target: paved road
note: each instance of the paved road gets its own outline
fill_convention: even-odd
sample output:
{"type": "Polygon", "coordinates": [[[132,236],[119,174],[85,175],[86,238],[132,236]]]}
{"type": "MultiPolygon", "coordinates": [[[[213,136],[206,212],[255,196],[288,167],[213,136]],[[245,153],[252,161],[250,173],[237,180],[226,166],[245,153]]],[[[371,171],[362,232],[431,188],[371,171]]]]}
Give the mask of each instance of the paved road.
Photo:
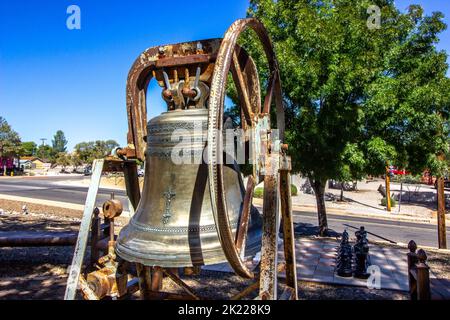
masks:
{"type": "MultiPolygon", "coordinates": [[[[358,217],[351,217],[339,215],[328,214],[328,219],[329,227],[337,232],[341,233],[346,228],[352,236],[354,230],[363,224],[367,231],[376,235],[369,234],[369,239],[380,239],[374,235],[393,241],[406,243],[413,238],[419,245],[428,246],[437,246],[437,226],[430,224],[390,221],[378,219],[358,217]]],[[[48,200],[59,201],[78,204],[84,204],[87,191],[87,187],[79,187],[68,185],[56,185],[54,181],[61,180],[65,180],[68,178],[64,176],[60,177],[26,178],[0,178],[0,194],[4,194],[48,200]]],[[[101,188],[97,200],[97,205],[100,206],[110,197],[111,192],[114,192],[116,198],[121,200],[124,205],[124,210],[128,210],[128,203],[124,191],[101,188]]],[[[317,225],[317,214],[313,212],[294,211],[294,221],[303,224],[307,227],[312,227],[317,225]]],[[[74,177],[70,179],[79,180],[84,177],[74,177]]],[[[450,228],[447,228],[447,235],[450,235],[450,228]]],[[[450,238],[446,241],[450,244],[450,238]]]]}
{"type": "MultiPolygon", "coordinates": [[[[392,221],[380,219],[343,216],[341,215],[327,214],[329,228],[341,234],[346,229],[352,237],[355,231],[361,226],[364,226],[366,230],[373,234],[368,235],[369,240],[383,240],[407,243],[412,239],[420,246],[429,246],[438,247],[437,232],[437,226],[432,224],[398,221],[392,221]]],[[[313,226],[317,226],[318,222],[316,213],[312,212],[304,212],[294,211],[294,222],[304,224],[308,227],[313,226]]],[[[450,246],[450,228],[447,226],[447,242],[450,246]]]]}
{"type": "MultiPolygon", "coordinates": [[[[88,188],[69,185],[61,185],[54,183],[60,181],[66,181],[68,178],[64,176],[54,176],[56,177],[9,178],[0,178],[0,194],[4,194],[16,196],[47,200],[64,202],[76,204],[84,204],[88,188]]],[[[124,206],[124,210],[128,210],[128,203],[125,191],[105,188],[100,188],[97,198],[96,205],[101,207],[104,202],[110,198],[112,192],[114,192],[116,198],[122,201],[124,206]]],[[[69,180],[80,180],[84,179],[84,176],[71,176],[69,180]]]]}

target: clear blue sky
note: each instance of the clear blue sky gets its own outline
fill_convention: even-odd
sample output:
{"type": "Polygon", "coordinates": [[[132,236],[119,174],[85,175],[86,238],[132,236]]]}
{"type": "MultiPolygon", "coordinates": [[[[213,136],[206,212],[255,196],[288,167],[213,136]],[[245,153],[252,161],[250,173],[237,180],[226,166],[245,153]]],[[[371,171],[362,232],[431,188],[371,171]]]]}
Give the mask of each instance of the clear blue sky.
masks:
{"type": "MultiPolygon", "coordinates": [[[[220,37],[234,20],[245,17],[248,0],[210,1],[136,1],[73,0],[69,1],[32,0],[22,1],[6,0],[0,2],[0,113],[21,136],[22,141],[34,141],[40,144],[40,138],[47,138],[49,144],[56,130],[63,129],[69,142],[69,151],[77,142],[101,139],[115,139],[123,146],[126,142],[127,123],[125,104],[125,86],[128,70],[135,59],[144,49],[156,45],[216,37],[220,37]],[[66,26],[67,6],[75,4],[81,8],[81,30],[68,30],[66,26]]],[[[397,0],[396,4],[402,10],[412,3],[422,4],[427,14],[438,10],[444,12],[447,24],[450,24],[450,2],[442,0],[397,0]]],[[[165,110],[158,90],[149,90],[149,118],[165,110]]],[[[446,31],[443,35],[439,48],[450,52],[450,31],[446,31]]]]}

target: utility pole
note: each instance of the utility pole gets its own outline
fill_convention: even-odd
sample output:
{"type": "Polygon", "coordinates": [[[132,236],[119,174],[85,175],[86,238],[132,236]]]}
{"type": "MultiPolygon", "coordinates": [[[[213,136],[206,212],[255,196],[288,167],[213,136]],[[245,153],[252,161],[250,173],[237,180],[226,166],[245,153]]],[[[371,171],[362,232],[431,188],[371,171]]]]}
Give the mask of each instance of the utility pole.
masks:
{"type": "Polygon", "coordinates": [[[45,141],[48,139],[44,138],[39,139],[42,141],[42,146],[45,146],[45,141]]]}
{"type": "Polygon", "coordinates": [[[391,211],[391,207],[390,188],[390,176],[389,165],[388,162],[386,166],[385,181],[386,199],[386,209],[389,213],[391,211]]]}
{"type": "Polygon", "coordinates": [[[399,197],[398,208],[398,212],[400,215],[401,205],[402,200],[403,186],[403,179],[404,175],[402,175],[401,179],[400,192],[399,197]]]}

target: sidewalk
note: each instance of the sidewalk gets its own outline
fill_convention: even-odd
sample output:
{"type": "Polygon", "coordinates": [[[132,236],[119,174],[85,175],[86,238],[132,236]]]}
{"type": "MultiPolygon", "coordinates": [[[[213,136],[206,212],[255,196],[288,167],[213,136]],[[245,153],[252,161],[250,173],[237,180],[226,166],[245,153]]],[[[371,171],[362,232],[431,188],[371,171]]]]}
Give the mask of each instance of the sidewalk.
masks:
{"type": "MultiPolygon", "coordinates": [[[[403,214],[399,214],[394,212],[390,213],[384,212],[378,212],[359,210],[353,210],[346,208],[335,208],[327,206],[327,213],[336,215],[345,216],[349,216],[365,218],[370,218],[383,220],[396,221],[400,221],[418,223],[422,223],[437,224],[437,219],[432,217],[428,218],[417,217],[412,215],[403,214]]],[[[317,213],[317,209],[316,205],[308,204],[294,204],[294,198],[292,207],[293,211],[317,213]]],[[[253,204],[259,206],[263,205],[262,199],[253,198],[253,204]]],[[[446,217],[446,221],[449,226],[450,223],[450,217],[446,217]]]]}
{"type": "MultiPolygon", "coordinates": [[[[336,264],[337,252],[339,245],[339,241],[332,239],[323,239],[302,237],[295,240],[296,256],[297,278],[300,281],[312,282],[328,284],[340,286],[366,287],[370,289],[378,289],[391,290],[405,292],[409,291],[407,264],[407,255],[408,249],[396,248],[370,243],[368,260],[372,268],[367,271],[372,273],[372,278],[366,279],[360,279],[353,277],[341,277],[336,274],[336,264]]],[[[438,299],[450,299],[450,288],[446,279],[438,279],[431,269],[430,272],[430,279],[434,297],[438,299]]],[[[205,266],[201,269],[212,271],[228,273],[234,272],[228,262],[219,264],[205,266]]],[[[278,255],[278,263],[284,261],[284,255],[282,244],[280,244],[278,255]]],[[[252,270],[257,266],[257,260],[247,266],[252,270]]],[[[278,274],[280,278],[285,278],[285,273],[283,272],[278,274]]]]}
{"type": "MultiPolygon", "coordinates": [[[[301,281],[307,281],[338,285],[342,285],[364,287],[368,287],[368,281],[352,277],[346,278],[338,276],[335,273],[337,250],[340,241],[329,239],[312,239],[303,237],[297,239],[295,244],[296,248],[297,278],[301,281]]],[[[384,248],[370,243],[370,248],[369,257],[372,265],[377,266],[380,271],[380,283],[381,289],[404,291],[408,291],[408,283],[406,254],[407,250],[396,249],[392,248],[384,248]]],[[[201,267],[206,270],[231,273],[234,272],[228,263],[221,263],[223,264],[212,265],[201,267]]],[[[278,257],[279,262],[284,261],[284,253],[280,245],[278,257]]],[[[284,273],[279,273],[280,278],[286,277],[284,273]]],[[[431,278],[435,278],[433,274],[431,278]]]]}
{"type": "MultiPolygon", "coordinates": [[[[365,211],[361,210],[354,210],[346,208],[332,208],[327,208],[327,213],[344,216],[351,216],[360,217],[381,219],[385,220],[400,221],[414,222],[421,223],[432,223],[436,224],[438,220],[431,218],[419,217],[411,215],[405,214],[401,214],[394,212],[389,213],[387,212],[375,212],[368,210],[365,211]]],[[[317,212],[317,207],[313,205],[301,205],[295,204],[293,206],[293,210],[302,211],[317,212]]],[[[449,216],[446,220],[450,222],[449,216]]]]}
{"type": "MultiPolygon", "coordinates": [[[[399,200],[396,206],[392,207],[391,212],[387,212],[385,207],[381,205],[382,195],[377,191],[380,184],[384,186],[384,180],[377,179],[372,181],[364,181],[358,182],[357,191],[343,191],[344,201],[326,201],[325,204],[328,213],[334,214],[373,218],[397,221],[437,224],[437,218],[434,198],[436,191],[432,186],[424,185],[408,185],[404,184],[402,190],[402,200],[399,206],[399,200]]],[[[298,176],[292,176],[292,183],[297,186],[298,194],[292,197],[293,210],[313,212],[317,212],[316,200],[314,194],[307,194],[302,191],[301,187],[306,181],[306,179],[298,176]]],[[[335,197],[335,199],[339,199],[341,190],[337,189],[330,189],[327,184],[325,189],[325,193],[335,197]]],[[[391,194],[398,198],[400,192],[400,184],[396,183],[391,183],[391,194]]],[[[446,219],[450,224],[450,215],[446,219]]],[[[449,191],[445,196],[450,197],[449,191]]]]}

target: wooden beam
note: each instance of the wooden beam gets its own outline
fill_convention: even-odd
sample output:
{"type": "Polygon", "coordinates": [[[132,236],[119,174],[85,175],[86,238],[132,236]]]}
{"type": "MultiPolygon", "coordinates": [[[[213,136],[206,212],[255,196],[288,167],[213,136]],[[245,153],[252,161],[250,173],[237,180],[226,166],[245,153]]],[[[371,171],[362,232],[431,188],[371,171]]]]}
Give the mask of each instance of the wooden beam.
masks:
{"type": "Polygon", "coordinates": [[[438,244],[440,249],[447,249],[446,232],[446,223],[445,219],[446,207],[445,201],[444,184],[444,177],[438,177],[437,182],[437,209],[438,231],[438,244]]]}
{"type": "Polygon", "coordinates": [[[264,179],[263,226],[260,271],[260,286],[259,295],[262,300],[277,300],[277,274],[278,252],[278,240],[279,218],[278,187],[278,159],[272,159],[279,156],[269,155],[266,159],[265,169],[266,169],[264,179]]]}
{"type": "Polygon", "coordinates": [[[297,291],[297,273],[296,269],[295,246],[295,242],[293,226],[292,211],[291,188],[291,180],[289,170],[280,170],[280,196],[282,220],[283,232],[284,253],[286,264],[286,285],[293,289],[293,299],[298,300],[297,291]]]}
{"type": "Polygon", "coordinates": [[[390,187],[390,178],[389,165],[386,165],[385,181],[386,199],[386,209],[389,213],[391,210],[391,206],[390,187]]]}

